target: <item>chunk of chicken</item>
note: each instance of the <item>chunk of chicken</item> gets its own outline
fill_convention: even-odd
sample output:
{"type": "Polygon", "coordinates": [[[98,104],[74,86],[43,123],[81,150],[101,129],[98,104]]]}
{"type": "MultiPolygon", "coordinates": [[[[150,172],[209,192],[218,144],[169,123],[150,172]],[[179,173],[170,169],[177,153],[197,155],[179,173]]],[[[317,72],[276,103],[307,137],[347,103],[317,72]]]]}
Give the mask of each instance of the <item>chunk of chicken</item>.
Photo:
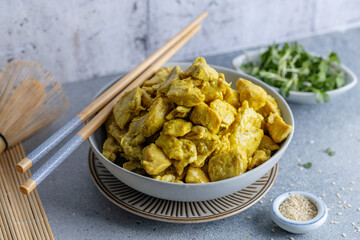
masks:
{"type": "Polygon", "coordinates": [[[145,107],[143,108],[147,109],[153,104],[154,100],[148,92],[143,89],[142,90],[142,96],[141,103],[142,107],[145,107]]]}
{"type": "Polygon", "coordinates": [[[239,92],[229,87],[229,88],[226,89],[226,92],[224,96],[224,101],[225,101],[233,106],[237,109],[238,109],[241,105],[239,97],[239,92]]]}
{"type": "Polygon", "coordinates": [[[155,142],[156,145],[159,146],[170,159],[174,159],[180,161],[185,160],[189,162],[187,163],[191,163],[196,160],[197,155],[196,148],[195,144],[191,141],[187,139],[179,139],[173,136],[167,135],[161,133],[157,140],[155,142]]]}
{"type": "Polygon", "coordinates": [[[142,134],[146,137],[150,137],[151,136],[161,129],[166,120],[165,118],[171,110],[172,106],[172,103],[167,98],[159,97],[154,102],[151,106],[148,113],[147,112],[146,117],[142,126],[141,125],[141,130],[142,134]]]}
{"type": "Polygon", "coordinates": [[[171,120],[175,118],[186,118],[191,110],[192,108],[182,106],[178,106],[174,109],[166,116],[166,120],[171,120]]]}
{"type": "Polygon", "coordinates": [[[216,134],[219,130],[221,122],[221,119],[219,115],[205,103],[202,103],[194,107],[190,115],[190,120],[195,124],[199,124],[208,128],[208,129],[211,133],[216,134]]]}
{"type": "Polygon", "coordinates": [[[134,117],[139,115],[140,111],[145,110],[141,105],[141,102],[142,90],[138,87],[128,92],[121,98],[118,101],[115,105],[113,111],[113,113],[115,117],[116,124],[122,129],[126,128],[125,127],[134,117]]]}
{"type": "Polygon", "coordinates": [[[205,100],[205,96],[201,93],[200,89],[196,88],[193,83],[190,77],[186,79],[180,80],[175,80],[173,81],[167,94],[168,98],[174,102],[178,105],[189,107],[191,107],[195,106],[199,104],[205,100]]]}
{"type": "Polygon", "coordinates": [[[236,149],[239,151],[246,151],[247,157],[251,157],[255,151],[258,147],[263,136],[263,131],[264,130],[260,129],[263,118],[260,114],[256,113],[253,109],[249,107],[247,101],[244,101],[243,106],[240,108],[235,120],[231,126],[227,129],[221,132],[222,135],[229,134],[229,138],[230,144],[232,149],[236,149]]]}
{"type": "Polygon", "coordinates": [[[102,155],[104,155],[104,157],[113,162],[115,161],[117,156],[116,157],[117,152],[121,149],[117,141],[111,136],[109,136],[105,141],[103,145],[103,148],[102,155]]]}
{"type": "Polygon", "coordinates": [[[143,86],[146,87],[151,87],[153,86],[161,83],[164,82],[169,74],[170,70],[170,68],[164,68],[159,70],[158,70],[153,77],[143,83],[143,86]]]}
{"type": "Polygon", "coordinates": [[[290,134],[292,130],[292,126],[289,125],[285,123],[281,117],[277,114],[270,113],[267,123],[267,128],[272,139],[277,143],[279,143],[286,139],[289,134],[290,134]]]}
{"type": "Polygon", "coordinates": [[[163,83],[159,85],[159,87],[157,91],[158,95],[165,94],[163,95],[167,94],[170,88],[173,81],[176,80],[180,80],[180,75],[182,72],[179,66],[175,66],[170,72],[166,79],[163,83]]]}
{"type": "Polygon", "coordinates": [[[249,162],[248,169],[250,170],[262,164],[268,160],[271,156],[271,152],[269,149],[268,151],[262,150],[256,150],[252,158],[249,158],[249,162]]]}
{"type": "Polygon", "coordinates": [[[245,172],[248,166],[248,161],[245,152],[239,152],[234,149],[230,150],[230,151],[215,155],[210,158],[208,166],[208,173],[211,181],[218,181],[226,179],[237,176],[240,174],[245,172]]]}
{"type": "Polygon", "coordinates": [[[150,175],[157,175],[163,171],[167,168],[172,164],[172,161],[164,154],[162,150],[152,143],[148,146],[144,148],[142,152],[143,154],[143,159],[141,162],[146,172],[150,175]]]}
{"type": "Polygon", "coordinates": [[[210,181],[207,175],[203,172],[201,168],[199,168],[189,167],[187,171],[186,177],[185,180],[186,183],[206,183],[210,182],[210,181]]]}
{"type": "Polygon", "coordinates": [[[175,120],[171,120],[165,123],[163,129],[163,133],[169,135],[177,137],[183,136],[192,130],[192,123],[187,121],[183,119],[173,119],[175,120]]]}
{"type": "Polygon", "coordinates": [[[199,84],[199,88],[201,91],[201,93],[205,95],[205,102],[209,102],[218,99],[222,100],[224,95],[226,94],[226,90],[229,88],[229,84],[227,84],[224,78],[224,75],[220,73],[218,79],[211,79],[207,81],[203,81],[199,84]]]}
{"type": "Polygon", "coordinates": [[[265,135],[264,135],[262,139],[258,148],[261,150],[267,149],[271,151],[275,151],[280,149],[279,145],[274,142],[269,136],[265,135]]]}
{"type": "Polygon", "coordinates": [[[134,118],[131,123],[128,131],[122,138],[120,144],[122,147],[124,151],[127,160],[141,160],[142,158],[142,152],[143,146],[140,145],[146,141],[145,137],[141,132],[141,127],[143,124],[146,117],[146,114],[145,116],[139,117],[134,118]]]}
{"type": "Polygon", "coordinates": [[[224,101],[217,99],[210,103],[210,108],[214,110],[221,119],[222,123],[222,126],[227,128],[228,127],[232,124],[235,119],[235,116],[237,113],[236,109],[230,104],[224,101]]]}
{"type": "Polygon", "coordinates": [[[208,81],[212,79],[218,79],[219,77],[219,75],[216,70],[210,67],[206,62],[204,58],[200,57],[198,57],[189,68],[184,71],[183,75],[186,77],[190,77],[195,78],[201,80],[208,81]]]}
{"type": "Polygon", "coordinates": [[[281,117],[280,112],[280,111],[277,104],[275,100],[271,95],[267,95],[267,98],[264,106],[257,111],[265,118],[267,118],[270,114],[271,113],[278,113],[281,117]]]}
{"type": "Polygon", "coordinates": [[[255,111],[263,107],[264,106],[267,99],[267,94],[265,90],[259,86],[252,83],[251,82],[244,79],[239,78],[237,82],[236,81],[236,86],[239,92],[239,97],[241,102],[246,101],[244,100],[248,101],[250,107],[252,107],[255,111]]]}
{"type": "Polygon", "coordinates": [[[183,183],[184,178],[185,180],[186,171],[182,171],[184,172],[180,175],[177,174],[176,171],[175,167],[173,165],[171,166],[161,173],[153,177],[156,178],[154,179],[170,182],[179,183],[183,183]]]}
{"type": "Polygon", "coordinates": [[[212,153],[220,143],[219,137],[217,135],[211,134],[207,128],[200,126],[194,126],[191,132],[184,136],[184,138],[189,139],[196,145],[197,155],[197,160],[192,163],[191,164],[192,167],[202,167],[205,163],[205,161],[212,153]]]}

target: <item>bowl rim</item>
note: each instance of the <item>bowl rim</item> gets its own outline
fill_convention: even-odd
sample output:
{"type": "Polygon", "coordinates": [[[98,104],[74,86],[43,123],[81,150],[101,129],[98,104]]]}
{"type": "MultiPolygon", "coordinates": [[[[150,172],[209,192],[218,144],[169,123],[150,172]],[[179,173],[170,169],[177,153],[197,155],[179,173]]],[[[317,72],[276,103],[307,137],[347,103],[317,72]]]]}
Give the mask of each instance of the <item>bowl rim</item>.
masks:
{"type": "MultiPolygon", "coordinates": [[[[342,63],[340,64],[336,63],[339,67],[341,71],[348,75],[349,75],[349,81],[343,86],[334,90],[326,91],[325,92],[331,96],[332,95],[336,95],[334,94],[345,92],[355,87],[358,82],[358,79],[354,72],[349,68],[342,63]]],[[[261,47],[261,48],[254,49],[246,51],[232,59],[232,64],[235,70],[246,75],[255,77],[251,75],[244,72],[240,67],[242,63],[249,62],[245,60],[248,55],[259,55],[263,53],[266,49],[265,47],[261,47]],[[240,64],[239,66],[239,62],[240,60],[240,64]]],[[[311,92],[290,91],[290,94],[294,96],[306,97],[310,97],[315,96],[315,93],[311,92]]],[[[327,58],[319,54],[309,51],[307,51],[308,54],[314,56],[325,58],[327,58]]],[[[279,91],[279,88],[266,84],[275,90],[279,91]]]]}
{"type": "MultiPolygon", "coordinates": [[[[89,136],[88,140],[90,145],[94,152],[96,153],[117,169],[127,172],[127,173],[143,179],[145,180],[152,181],[159,183],[159,184],[174,185],[187,188],[188,187],[209,186],[220,185],[228,182],[232,182],[238,179],[248,175],[252,172],[253,174],[258,168],[258,171],[268,165],[271,164],[271,160],[279,156],[279,158],[285,152],[291,141],[293,137],[295,129],[295,123],[293,114],[288,104],[285,100],[279,93],[272,89],[271,88],[272,93],[281,99],[287,111],[288,111],[291,122],[292,130],[280,149],[264,163],[257,167],[251,170],[237,176],[219,181],[212,182],[206,183],[194,183],[188,184],[169,182],[159,180],[138,174],[123,168],[120,166],[112,162],[103,156],[99,149],[95,147],[94,138],[94,133],[89,136]]],[[[230,68],[223,67],[209,64],[210,67],[218,69],[232,72],[233,74],[242,75],[246,75],[246,77],[250,79],[257,84],[269,86],[260,80],[252,76],[241,73],[230,68]]],[[[120,74],[109,82],[94,95],[94,99],[98,97],[102,93],[111,86],[117,81],[121,79],[125,74],[120,74]]],[[[190,62],[171,62],[165,63],[162,67],[174,66],[179,65],[190,65],[193,63],[189,61],[190,62]]],[[[92,120],[91,119],[87,120],[88,121],[92,120]]]]}
{"type": "Polygon", "coordinates": [[[320,198],[311,193],[303,191],[290,191],[279,195],[273,200],[270,209],[271,207],[271,212],[274,217],[278,220],[285,224],[290,225],[294,227],[303,227],[311,225],[315,225],[321,223],[320,226],[324,223],[319,222],[327,218],[328,212],[327,207],[324,201],[320,198]],[[302,195],[307,198],[317,207],[318,211],[317,215],[312,219],[305,221],[298,221],[290,219],[287,218],[282,215],[279,210],[280,205],[288,198],[292,196],[297,194],[302,195]]]}

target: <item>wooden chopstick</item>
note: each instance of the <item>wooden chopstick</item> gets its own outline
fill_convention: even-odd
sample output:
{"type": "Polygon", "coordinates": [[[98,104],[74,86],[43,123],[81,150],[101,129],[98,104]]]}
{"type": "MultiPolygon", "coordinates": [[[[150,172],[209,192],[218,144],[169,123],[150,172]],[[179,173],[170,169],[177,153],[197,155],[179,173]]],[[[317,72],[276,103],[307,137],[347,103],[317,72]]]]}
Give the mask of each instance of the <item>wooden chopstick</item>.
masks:
{"type": "Polygon", "coordinates": [[[208,13],[204,12],[163,46],[155,52],[137,67],[127,74],[120,80],[118,81],[110,88],[95,100],[91,103],[60,129],[17,164],[16,168],[18,172],[23,173],[29,169],[34,164],[38,161],[50,151],[58,144],[90,117],[98,111],[117,95],[120,91],[134,80],[138,76],[143,72],[161,56],[168,51],[181,39],[182,39],[192,31],[203,19],[207,17],[208,13]]]}
{"type": "Polygon", "coordinates": [[[76,149],[98,128],[105,122],[112,110],[117,101],[127,92],[140,85],[146,80],[150,77],[166,63],[186,42],[190,40],[192,36],[196,34],[200,29],[200,25],[197,25],[182,39],[177,42],[169,51],[165,53],[152,65],[135,80],[129,85],[109,103],[92,119],[73,137],[61,148],[43,165],[29,178],[20,186],[20,191],[25,194],[28,194],[38,185],[54,170],[76,149]]]}

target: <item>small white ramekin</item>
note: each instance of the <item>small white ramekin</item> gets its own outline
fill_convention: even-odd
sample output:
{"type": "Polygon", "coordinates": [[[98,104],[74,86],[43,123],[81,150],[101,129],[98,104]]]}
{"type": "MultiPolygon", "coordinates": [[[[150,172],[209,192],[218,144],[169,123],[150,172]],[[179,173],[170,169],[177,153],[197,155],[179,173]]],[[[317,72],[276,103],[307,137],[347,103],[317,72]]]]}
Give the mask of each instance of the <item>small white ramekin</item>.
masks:
{"type": "Polygon", "coordinates": [[[289,232],[294,233],[300,234],[301,233],[305,233],[314,230],[318,228],[325,223],[326,219],[327,219],[328,213],[327,207],[324,201],[312,194],[307,192],[297,191],[292,191],[290,192],[286,192],[280,195],[273,200],[270,207],[270,211],[271,217],[276,224],[283,229],[289,232]],[[317,207],[318,213],[313,219],[306,221],[300,222],[302,221],[297,221],[286,218],[280,213],[279,208],[281,204],[288,198],[297,194],[302,195],[310,200],[317,207]]]}

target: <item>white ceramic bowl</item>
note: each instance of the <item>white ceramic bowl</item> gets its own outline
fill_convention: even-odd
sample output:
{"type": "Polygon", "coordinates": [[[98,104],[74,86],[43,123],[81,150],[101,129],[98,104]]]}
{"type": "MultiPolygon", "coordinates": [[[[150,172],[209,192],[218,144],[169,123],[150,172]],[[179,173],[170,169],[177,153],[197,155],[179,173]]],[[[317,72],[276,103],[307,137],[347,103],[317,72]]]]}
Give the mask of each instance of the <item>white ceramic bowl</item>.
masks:
{"type": "MultiPolygon", "coordinates": [[[[356,85],[358,80],[356,76],[350,69],[343,65],[333,63],[334,68],[339,69],[344,72],[345,76],[346,83],[343,87],[333,90],[326,92],[330,97],[330,102],[336,97],[348,91],[356,85]]],[[[234,68],[239,72],[246,74],[240,67],[243,64],[250,62],[259,62],[261,55],[266,49],[262,48],[257,50],[247,51],[245,53],[234,58],[232,63],[234,68]]],[[[312,92],[304,92],[290,91],[289,97],[286,98],[287,101],[302,104],[317,104],[315,98],[315,94],[312,92]]],[[[270,86],[273,89],[279,92],[278,88],[270,86]]],[[[317,54],[309,53],[314,56],[318,56],[317,54]]]]}
{"type": "MultiPolygon", "coordinates": [[[[152,196],[164,199],[178,201],[202,201],[222,197],[228,195],[248,186],[266,174],[279,160],[284,153],[290,142],[293,136],[293,131],[281,145],[281,147],[270,159],[260,166],[252,170],[238,176],[224,180],[215,182],[198,184],[183,184],[166,182],[143,176],[124,169],[108,160],[101,154],[102,150],[102,146],[106,138],[106,133],[104,127],[100,127],[95,133],[91,135],[89,139],[90,145],[95,154],[106,168],[116,177],[121,181],[131,187],[139,191],[152,196]]],[[[276,100],[286,123],[294,127],[294,121],[292,112],[284,99],[275,91],[261,81],[249,76],[237,72],[227,68],[211,66],[220,73],[224,73],[227,82],[231,82],[233,87],[240,76],[264,88],[268,94],[272,95],[276,100]]],[[[192,63],[167,63],[164,67],[171,67],[177,65],[184,70],[192,63]]],[[[98,92],[97,97],[108,88],[111,84],[98,92]]]]}
{"type": "Polygon", "coordinates": [[[270,213],[273,220],[278,226],[289,232],[300,234],[301,233],[305,233],[314,230],[318,228],[325,223],[328,215],[327,205],[318,197],[312,194],[307,192],[297,191],[290,191],[292,192],[287,192],[280,195],[274,199],[270,207],[270,213]],[[279,206],[289,197],[297,194],[302,195],[310,200],[317,207],[318,213],[313,219],[306,221],[301,222],[289,219],[284,217],[279,211],[279,206]]]}

